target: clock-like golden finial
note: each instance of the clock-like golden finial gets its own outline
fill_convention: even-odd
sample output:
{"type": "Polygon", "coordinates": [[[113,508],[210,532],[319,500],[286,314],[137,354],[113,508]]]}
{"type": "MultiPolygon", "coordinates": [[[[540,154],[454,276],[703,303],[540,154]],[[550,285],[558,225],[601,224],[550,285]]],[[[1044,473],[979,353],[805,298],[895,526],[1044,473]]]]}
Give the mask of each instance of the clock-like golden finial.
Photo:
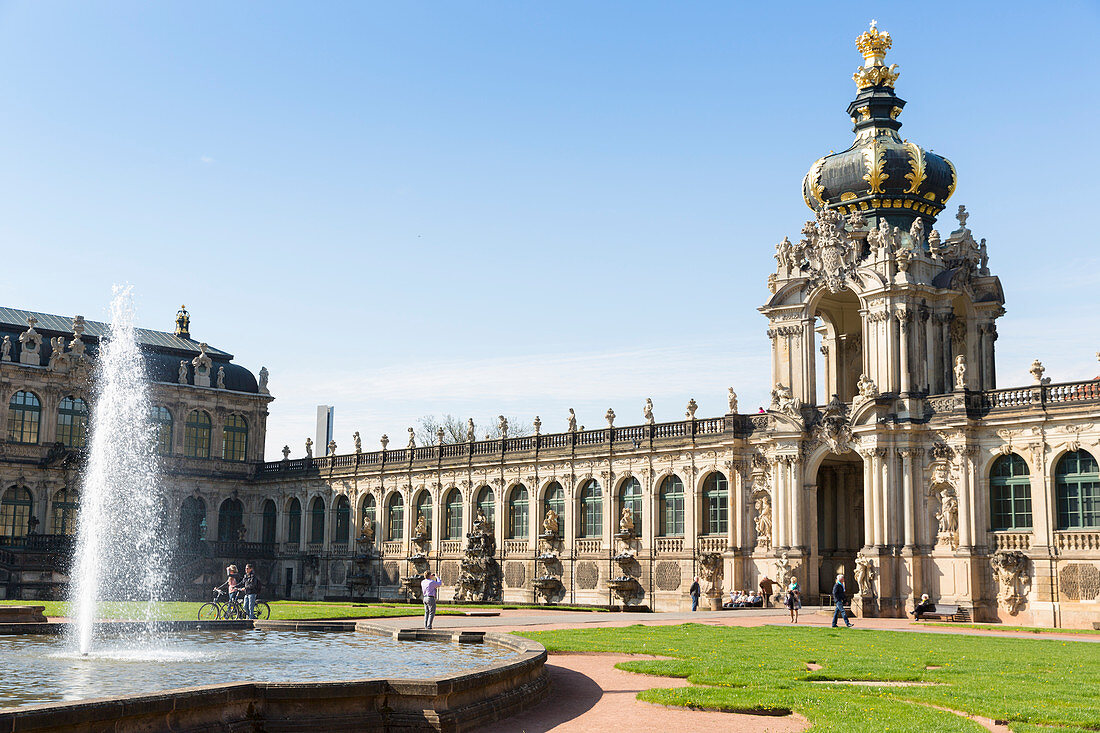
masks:
{"type": "Polygon", "coordinates": [[[877,28],[877,20],[871,20],[869,30],[860,35],[856,40],[857,49],[864,57],[866,66],[882,66],[887,51],[892,45],[892,40],[888,32],[880,32],[877,28]]]}

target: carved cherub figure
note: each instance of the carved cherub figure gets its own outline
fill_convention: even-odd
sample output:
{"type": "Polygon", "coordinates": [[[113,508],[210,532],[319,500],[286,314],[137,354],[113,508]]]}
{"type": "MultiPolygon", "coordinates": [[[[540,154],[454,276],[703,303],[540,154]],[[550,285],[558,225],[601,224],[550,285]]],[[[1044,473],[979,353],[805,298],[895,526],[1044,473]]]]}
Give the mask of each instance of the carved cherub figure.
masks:
{"type": "Polygon", "coordinates": [[[643,410],[643,416],[647,424],[654,424],[653,405],[652,398],[647,398],[643,410]]]}

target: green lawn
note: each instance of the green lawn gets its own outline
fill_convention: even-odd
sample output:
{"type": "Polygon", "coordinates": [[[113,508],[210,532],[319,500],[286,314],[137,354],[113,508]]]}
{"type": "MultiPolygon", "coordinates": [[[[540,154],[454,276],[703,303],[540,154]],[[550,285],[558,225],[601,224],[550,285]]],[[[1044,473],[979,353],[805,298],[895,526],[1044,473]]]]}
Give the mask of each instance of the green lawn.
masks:
{"type": "Polygon", "coordinates": [[[907,731],[982,731],[978,724],[920,703],[924,703],[1010,721],[1011,730],[1030,733],[1100,730],[1100,644],[1059,640],[1022,639],[862,630],[785,627],[735,628],[687,624],[678,626],[583,629],[522,633],[553,651],[595,651],[651,654],[676,658],[671,660],[636,660],[618,666],[632,672],[689,679],[696,687],[642,691],[638,698],[654,703],[739,711],[776,712],[797,711],[811,720],[815,731],[907,731]],[[937,686],[878,688],[812,683],[816,680],[887,680],[933,682],[937,686]],[[822,664],[821,671],[809,671],[807,663],[822,664]],[[1064,728],[1039,728],[1040,723],[1064,728]]]}
{"type": "Polygon", "coordinates": [[[1020,633],[1047,634],[1096,635],[1100,635],[1100,630],[1088,629],[1071,629],[1044,627],[1016,626],[1008,626],[997,624],[963,624],[951,622],[923,622],[919,625],[935,626],[958,629],[965,628],[989,631],[1020,633]]]}
{"type": "MultiPolygon", "coordinates": [[[[302,620],[318,619],[396,617],[422,615],[424,609],[418,604],[369,604],[314,603],[287,601],[270,601],[272,619],[302,620]]],[[[200,602],[162,602],[157,605],[154,617],[160,620],[196,620],[200,602]]],[[[146,603],[107,602],[102,605],[99,616],[105,619],[145,619],[146,603]]],[[[46,607],[45,613],[48,617],[69,616],[70,603],[62,601],[0,601],[3,605],[40,605],[46,607]]],[[[461,615],[461,611],[440,607],[436,615],[461,615]]]]}

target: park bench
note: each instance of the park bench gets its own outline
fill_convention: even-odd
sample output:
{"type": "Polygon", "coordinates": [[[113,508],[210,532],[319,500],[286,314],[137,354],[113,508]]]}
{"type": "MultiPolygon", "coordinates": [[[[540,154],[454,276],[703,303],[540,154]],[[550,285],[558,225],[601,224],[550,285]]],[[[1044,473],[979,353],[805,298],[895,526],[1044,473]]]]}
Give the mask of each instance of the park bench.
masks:
{"type": "Polygon", "coordinates": [[[934,610],[922,613],[917,620],[938,619],[946,621],[963,621],[967,615],[957,604],[942,604],[935,604],[934,610]]]}

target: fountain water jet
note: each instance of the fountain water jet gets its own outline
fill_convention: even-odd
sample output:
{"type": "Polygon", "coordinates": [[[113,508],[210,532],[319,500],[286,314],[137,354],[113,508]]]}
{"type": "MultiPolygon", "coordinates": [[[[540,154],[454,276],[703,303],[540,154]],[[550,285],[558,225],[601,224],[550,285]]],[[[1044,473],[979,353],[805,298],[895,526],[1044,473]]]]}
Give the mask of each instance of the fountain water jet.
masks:
{"type": "Polygon", "coordinates": [[[100,344],[96,373],[88,459],[81,488],[77,543],[70,573],[75,640],[80,652],[86,655],[93,644],[94,626],[99,603],[106,599],[146,601],[143,612],[150,632],[155,618],[155,603],[160,599],[168,569],[161,494],[155,449],[155,430],[151,420],[144,360],[135,336],[133,324],[133,301],[131,288],[116,286],[111,307],[111,337],[100,344]]]}

